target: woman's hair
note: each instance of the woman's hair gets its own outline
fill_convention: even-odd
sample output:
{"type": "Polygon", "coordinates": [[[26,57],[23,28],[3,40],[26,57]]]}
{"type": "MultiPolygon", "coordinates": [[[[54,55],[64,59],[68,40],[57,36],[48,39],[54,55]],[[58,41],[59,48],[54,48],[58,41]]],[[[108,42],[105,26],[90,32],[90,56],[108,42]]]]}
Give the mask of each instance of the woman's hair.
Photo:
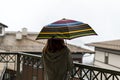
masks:
{"type": "Polygon", "coordinates": [[[52,39],[48,39],[46,46],[43,48],[43,52],[46,52],[44,53],[49,52],[55,52],[59,50],[60,50],[65,47],[65,44],[63,39],[59,39],[51,38],[52,39]]]}

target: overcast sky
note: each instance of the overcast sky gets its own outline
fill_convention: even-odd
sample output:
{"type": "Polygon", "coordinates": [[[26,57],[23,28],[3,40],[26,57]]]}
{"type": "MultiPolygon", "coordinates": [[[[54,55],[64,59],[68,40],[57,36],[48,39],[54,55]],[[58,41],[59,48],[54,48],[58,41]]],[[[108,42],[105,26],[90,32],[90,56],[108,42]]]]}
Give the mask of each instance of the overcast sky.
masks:
{"type": "Polygon", "coordinates": [[[81,43],[88,43],[92,42],[109,40],[120,39],[120,0],[0,0],[0,22],[7,25],[9,27],[5,30],[10,31],[17,31],[22,30],[20,29],[24,27],[28,28],[28,32],[29,31],[39,32],[43,26],[53,22],[59,20],[63,18],[71,19],[87,23],[95,30],[98,35],[99,36],[90,36],[78,38],[68,41],[68,42],[76,45],[81,46],[81,43]]]}

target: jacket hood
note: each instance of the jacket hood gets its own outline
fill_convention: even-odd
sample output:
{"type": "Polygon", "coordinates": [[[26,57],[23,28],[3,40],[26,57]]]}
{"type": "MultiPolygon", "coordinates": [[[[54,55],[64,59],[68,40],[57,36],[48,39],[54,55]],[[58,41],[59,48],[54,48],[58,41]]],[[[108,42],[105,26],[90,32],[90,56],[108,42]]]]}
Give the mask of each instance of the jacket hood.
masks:
{"type": "Polygon", "coordinates": [[[54,52],[49,52],[45,53],[47,59],[51,62],[60,61],[58,60],[63,59],[61,58],[65,56],[66,55],[67,55],[68,52],[70,52],[68,48],[66,47],[58,51],[54,52]]]}

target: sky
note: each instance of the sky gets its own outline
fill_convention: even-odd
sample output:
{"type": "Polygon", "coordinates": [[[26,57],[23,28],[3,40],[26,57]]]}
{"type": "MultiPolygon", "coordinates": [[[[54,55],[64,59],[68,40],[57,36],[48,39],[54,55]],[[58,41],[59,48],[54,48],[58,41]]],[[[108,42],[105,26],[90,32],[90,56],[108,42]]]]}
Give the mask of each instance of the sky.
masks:
{"type": "Polygon", "coordinates": [[[111,40],[120,39],[120,0],[0,0],[0,22],[8,26],[9,27],[5,30],[8,31],[19,31],[24,27],[28,29],[28,31],[37,32],[39,32],[42,28],[44,26],[53,22],[54,22],[63,18],[71,19],[83,22],[89,24],[95,31],[98,35],[96,36],[90,36],[82,37],[66,41],[69,43],[74,44],[78,46],[84,46],[84,44],[94,42],[104,41],[111,40]]]}

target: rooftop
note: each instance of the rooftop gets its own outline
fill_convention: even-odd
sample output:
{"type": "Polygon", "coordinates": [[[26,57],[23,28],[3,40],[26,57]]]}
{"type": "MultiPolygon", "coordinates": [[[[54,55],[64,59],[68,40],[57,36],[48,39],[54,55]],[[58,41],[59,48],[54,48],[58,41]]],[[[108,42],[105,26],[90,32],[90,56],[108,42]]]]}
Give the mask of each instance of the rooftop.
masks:
{"type": "Polygon", "coordinates": [[[7,28],[8,26],[2,23],[0,23],[0,25],[7,28]]]}
{"type": "Polygon", "coordinates": [[[98,47],[104,48],[116,50],[120,50],[120,39],[118,40],[113,40],[100,42],[92,43],[87,44],[85,45],[98,47]]]}

